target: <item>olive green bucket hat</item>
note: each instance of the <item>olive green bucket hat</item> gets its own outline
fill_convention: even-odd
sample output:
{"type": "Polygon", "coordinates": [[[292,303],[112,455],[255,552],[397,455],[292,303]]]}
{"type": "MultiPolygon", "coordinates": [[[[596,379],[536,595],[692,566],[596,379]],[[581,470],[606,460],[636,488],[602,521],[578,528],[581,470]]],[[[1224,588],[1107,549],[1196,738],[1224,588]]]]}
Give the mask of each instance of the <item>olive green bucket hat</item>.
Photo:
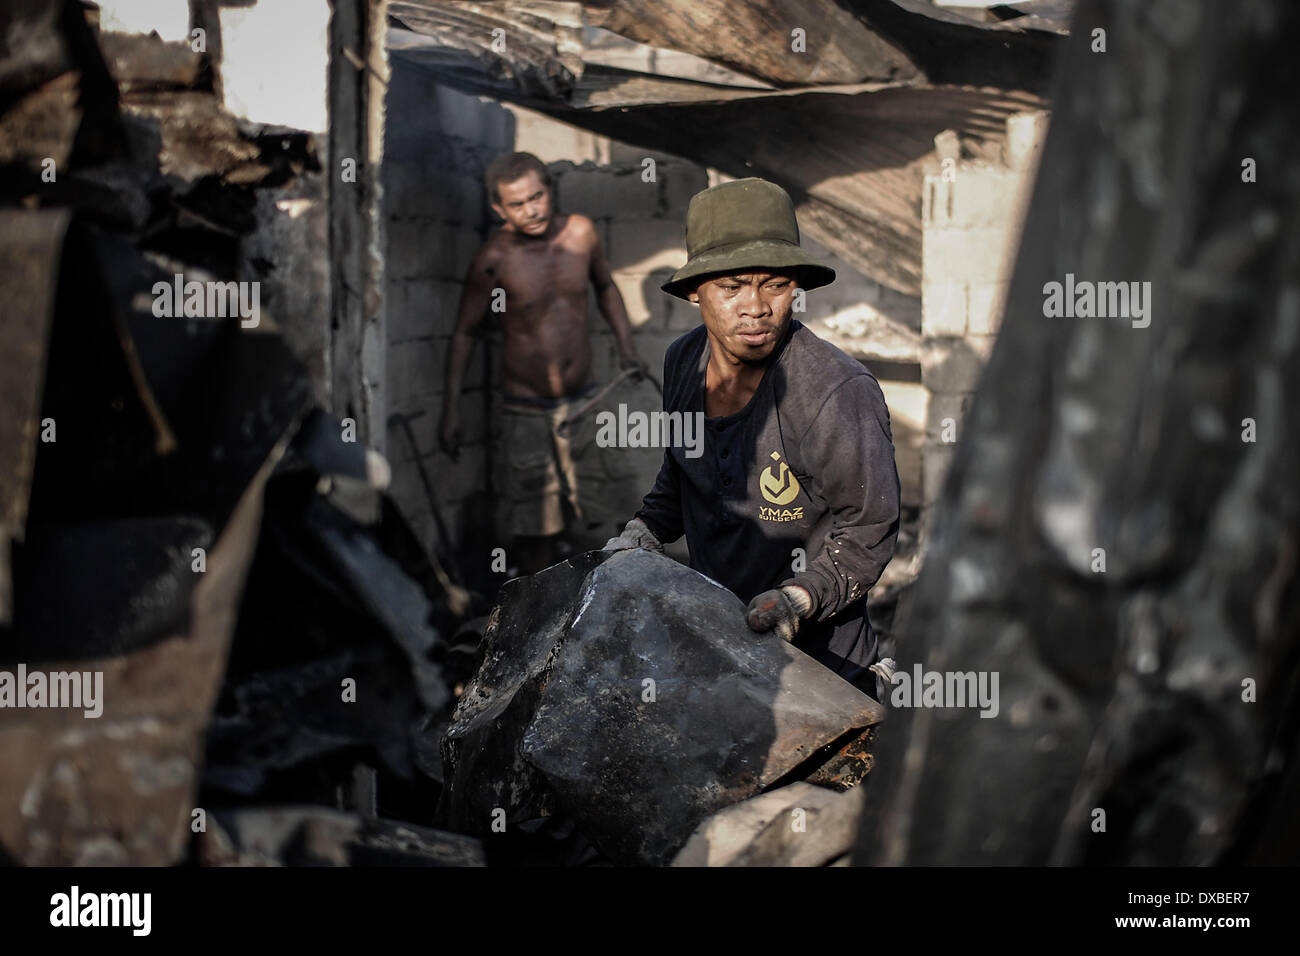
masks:
{"type": "Polygon", "coordinates": [[[801,247],[794,205],[789,195],[780,186],[760,178],[746,178],[721,184],[697,193],[690,201],[686,218],[687,263],[660,287],[664,292],[685,300],[705,276],[742,269],[778,269],[799,268],[799,285],[807,290],[830,284],[835,278],[834,270],[814,260],[801,247]]]}

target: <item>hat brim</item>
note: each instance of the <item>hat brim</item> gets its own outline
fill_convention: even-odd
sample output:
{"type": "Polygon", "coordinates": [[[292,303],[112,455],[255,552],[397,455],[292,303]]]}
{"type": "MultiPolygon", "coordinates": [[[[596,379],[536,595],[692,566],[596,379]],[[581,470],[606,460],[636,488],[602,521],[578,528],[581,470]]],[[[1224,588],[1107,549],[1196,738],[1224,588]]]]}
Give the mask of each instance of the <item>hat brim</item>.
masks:
{"type": "Polygon", "coordinates": [[[704,252],[694,257],[661,286],[663,292],[685,300],[702,280],[710,276],[745,269],[798,269],[800,273],[800,288],[811,289],[827,285],[835,280],[835,271],[811,258],[801,247],[790,243],[765,239],[726,246],[704,252]]]}

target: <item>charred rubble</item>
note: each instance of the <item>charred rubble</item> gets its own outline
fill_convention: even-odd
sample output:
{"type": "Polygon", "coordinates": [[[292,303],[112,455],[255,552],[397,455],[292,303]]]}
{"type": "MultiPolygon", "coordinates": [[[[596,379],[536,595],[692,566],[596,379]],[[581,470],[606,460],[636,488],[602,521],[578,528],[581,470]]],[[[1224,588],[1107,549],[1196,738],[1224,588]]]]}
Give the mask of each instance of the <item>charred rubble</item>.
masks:
{"type": "Polygon", "coordinates": [[[449,618],[428,557],[381,490],[372,459],[316,401],[308,371],[281,333],[273,300],[258,321],[172,316],[148,292],[180,272],[220,282],[242,278],[262,196],[296,183],[309,192],[319,185],[320,143],[308,133],[254,127],[226,113],[217,95],[212,56],[153,36],[100,33],[81,3],[17,3],[0,12],[4,37],[26,39],[0,57],[0,208],[5,309],[0,349],[5,415],[0,426],[0,633],[5,665],[56,673],[102,671],[102,716],[38,708],[6,710],[0,729],[6,772],[0,787],[0,842],[8,859],[25,864],[151,864],[294,861],[296,851],[266,835],[290,827],[276,802],[308,805],[294,817],[308,834],[333,833],[352,857],[312,849],[303,860],[474,864],[482,861],[476,842],[421,829],[418,808],[436,799],[436,747],[423,739],[452,700],[438,657],[449,618]],[[410,818],[399,825],[385,819],[379,780],[393,780],[392,812],[410,818]],[[355,707],[340,700],[345,678],[358,685],[355,707]]]}
{"type": "MultiPolygon", "coordinates": [[[[285,295],[264,300],[260,317],[203,318],[157,308],[153,290],[182,273],[216,283],[274,274],[260,222],[269,196],[321,196],[322,141],[308,133],[250,125],[221,108],[218,56],[155,37],[98,32],[90,6],[30,2],[8,5],[0,34],[33,40],[0,58],[0,288],[5,295],[0,384],[8,414],[0,422],[0,644],[4,667],[103,673],[102,716],[39,708],[7,710],[0,724],[0,848],[17,864],[418,865],[669,863],[680,848],[717,840],[712,813],[765,792],[774,807],[786,793],[822,813],[831,805],[792,786],[834,795],[864,777],[880,706],[780,641],[737,641],[737,600],[687,568],[651,554],[586,554],[504,588],[497,603],[452,581],[384,493],[385,466],[322,401],[285,295]],[[644,706],[642,671],[659,689],[644,706]],[[492,826],[499,804],[507,832],[492,826]]],[[[844,835],[818,861],[844,857],[851,841],[844,835]]]]}

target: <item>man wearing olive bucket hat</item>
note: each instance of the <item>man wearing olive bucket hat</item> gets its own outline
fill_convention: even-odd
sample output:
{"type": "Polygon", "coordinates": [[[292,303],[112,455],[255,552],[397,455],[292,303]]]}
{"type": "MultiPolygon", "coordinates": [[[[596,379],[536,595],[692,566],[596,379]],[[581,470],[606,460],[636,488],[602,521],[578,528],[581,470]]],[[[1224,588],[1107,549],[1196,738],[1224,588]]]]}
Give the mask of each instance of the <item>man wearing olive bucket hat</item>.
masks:
{"type": "Polygon", "coordinates": [[[860,364],[792,318],[796,289],[812,289],[832,283],[836,273],[801,250],[793,202],[783,188],[753,177],[726,183],[695,194],[687,210],[687,262],[662,288],[667,293],[699,305],[703,324],[669,346],[664,367],[664,411],[705,414],[704,453],[688,458],[683,447],[667,448],[657,480],[634,518],[605,550],[642,547],[658,550],[685,534],[692,567],[727,587],[748,603],[746,619],[751,631],[775,631],[847,679],[871,691],[877,647],[866,613],[866,595],[892,556],[899,527],[899,487],[888,410],[877,380],[860,364]]]}

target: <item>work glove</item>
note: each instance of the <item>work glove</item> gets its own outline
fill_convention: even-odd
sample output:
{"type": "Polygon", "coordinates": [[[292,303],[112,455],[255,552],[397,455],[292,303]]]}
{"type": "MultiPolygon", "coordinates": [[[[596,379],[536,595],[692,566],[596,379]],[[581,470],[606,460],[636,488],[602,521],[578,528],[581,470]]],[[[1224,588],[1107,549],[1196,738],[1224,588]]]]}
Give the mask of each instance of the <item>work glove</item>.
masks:
{"type": "Polygon", "coordinates": [[[746,615],[746,621],[750,629],[757,632],[774,631],[788,642],[793,641],[802,620],[810,616],[813,611],[813,601],[809,592],[799,585],[787,585],[758,594],[749,604],[746,615]]]}
{"type": "Polygon", "coordinates": [[[663,554],[663,546],[645,523],[640,518],[633,518],[627,524],[619,536],[609,539],[601,550],[616,551],[639,548],[643,548],[663,554]]]}

